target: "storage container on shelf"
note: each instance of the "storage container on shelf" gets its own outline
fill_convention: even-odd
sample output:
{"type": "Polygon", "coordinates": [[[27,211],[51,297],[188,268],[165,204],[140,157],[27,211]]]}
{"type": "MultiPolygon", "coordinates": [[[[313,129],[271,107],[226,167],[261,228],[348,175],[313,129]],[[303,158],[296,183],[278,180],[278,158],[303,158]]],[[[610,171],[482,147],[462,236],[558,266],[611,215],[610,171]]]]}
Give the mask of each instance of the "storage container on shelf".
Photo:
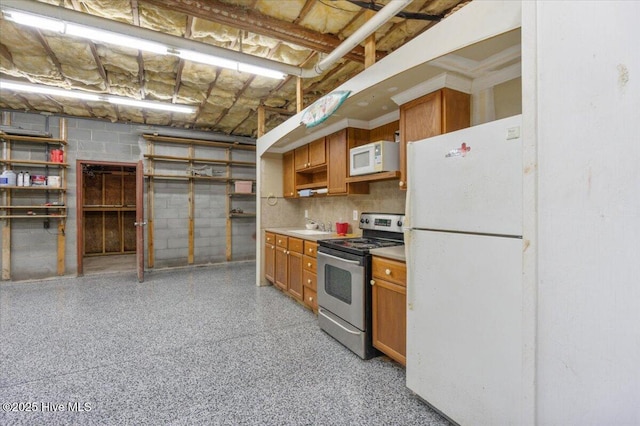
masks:
{"type": "Polygon", "coordinates": [[[253,182],[251,181],[235,181],[235,192],[238,193],[252,193],[252,188],[253,182]]]}

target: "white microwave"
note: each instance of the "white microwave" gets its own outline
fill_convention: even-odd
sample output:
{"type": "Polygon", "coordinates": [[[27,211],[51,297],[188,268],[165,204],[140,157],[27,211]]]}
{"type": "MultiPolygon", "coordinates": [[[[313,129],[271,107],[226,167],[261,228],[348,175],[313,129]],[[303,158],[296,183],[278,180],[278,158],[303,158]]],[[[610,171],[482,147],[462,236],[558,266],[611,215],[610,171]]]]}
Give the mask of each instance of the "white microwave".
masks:
{"type": "Polygon", "coordinates": [[[390,171],[399,171],[399,143],[387,141],[378,141],[350,149],[350,176],[362,175],[390,171]]]}

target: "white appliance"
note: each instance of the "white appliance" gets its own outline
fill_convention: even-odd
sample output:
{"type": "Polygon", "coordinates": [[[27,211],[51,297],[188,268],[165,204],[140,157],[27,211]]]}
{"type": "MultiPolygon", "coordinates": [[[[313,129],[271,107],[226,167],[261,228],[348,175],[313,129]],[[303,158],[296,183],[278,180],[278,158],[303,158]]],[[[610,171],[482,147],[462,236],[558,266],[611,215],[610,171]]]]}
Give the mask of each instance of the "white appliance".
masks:
{"type": "Polygon", "coordinates": [[[407,248],[408,283],[407,292],[407,386],[433,407],[460,425],[520,425],[522,386],[522,254],[524,249],[522,237],[522,142],[520,137],[521,119],[519,115],[408,144],[408,184],[405,244],[407,248]]]}
{"type": "Polygon", "coordinates": [[[350,175],[353,176],[369,174],[387,171],[395,171],[399,170],[399,144],[395,142],[385,141],[379,141],[356,147],[350,149],[350,175]]]}

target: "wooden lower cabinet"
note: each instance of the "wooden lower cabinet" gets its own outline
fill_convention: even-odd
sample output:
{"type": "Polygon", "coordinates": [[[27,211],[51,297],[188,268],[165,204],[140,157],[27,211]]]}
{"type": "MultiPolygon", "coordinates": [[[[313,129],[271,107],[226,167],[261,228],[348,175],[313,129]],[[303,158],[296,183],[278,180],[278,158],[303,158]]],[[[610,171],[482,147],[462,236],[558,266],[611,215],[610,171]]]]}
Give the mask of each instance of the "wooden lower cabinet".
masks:
{"type": "Polygon", "coordinates": [[[316,259],[317,243],[284,235],[265,232],[265,278],[281,290],[317,313],[318,308],[316,290],[317,275],[316,270],[316,259]]]}
{"type": "Polygon", "coordinates": [[[275,261],[274,284],[283,291],[287,291],[288,287],[288,263],[289,258],[287,249],[288,243],[288,237],[277,234],[276,233],[275,261]]]}
{"type": "Polygon", "coordinates": [[[304,247],[303,270],[303,298],[304,304],[310,308],[316,313],[318,309],[317,296],[317,261],[316,257],[318,244],[311,241],[305,241],[304,247]]]}
{"type": "Polygon", "coordinates": [[[265,264],[265,279],[270,282],[273,283],[275,279],[275,234],[271,233],[265,233],[265,246],[264,250],[265,264]]]}
{"type": "Polygon", "coordinates": [[[290,237],[288,243],[288,292],[295,298],[301,301],[303,297],[303,253],[302,255],[303,247],[303,240],[290,237]]]}
{"type": "Polygon", "coordinates": [[[372,260],[373,277],[371,282],[372,288],[372,306],[373,346],[402,365],[406,365],[406,263],[385,258],[374,256],[372,260]]]}

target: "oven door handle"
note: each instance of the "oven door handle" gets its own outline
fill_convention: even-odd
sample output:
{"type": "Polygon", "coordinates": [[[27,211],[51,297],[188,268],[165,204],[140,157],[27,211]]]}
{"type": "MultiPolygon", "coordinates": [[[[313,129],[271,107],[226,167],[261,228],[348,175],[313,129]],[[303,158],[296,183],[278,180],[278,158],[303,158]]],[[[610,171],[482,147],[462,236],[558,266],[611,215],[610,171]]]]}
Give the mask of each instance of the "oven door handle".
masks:
{"type": "Polygon", "coordinates": [[[360,261],[355,261],[346,259],[331,255],[322,252],[318,252],[319,255],[325,256],[339,261],[353,264],[360,265],[360,261]]]}
{"type": "Polygon", "coordinates": [[[329,320],[333,323],[338,326],[345,331],[351,334],[357,335],[361,334],[360,333],[352,331],[348,329],[341,324],[336,321],[329,316],[325,314],[324,313],[321,307],[319,307],[319,314],[323,315],[323,317],[329,320]]]}

